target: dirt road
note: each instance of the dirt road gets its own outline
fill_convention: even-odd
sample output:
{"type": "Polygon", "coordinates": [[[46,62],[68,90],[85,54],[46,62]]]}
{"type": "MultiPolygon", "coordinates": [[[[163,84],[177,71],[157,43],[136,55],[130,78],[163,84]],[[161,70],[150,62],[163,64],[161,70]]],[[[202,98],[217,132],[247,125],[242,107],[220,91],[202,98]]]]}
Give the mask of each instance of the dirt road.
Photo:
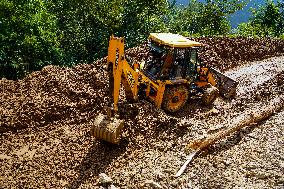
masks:
{"type": "Polygon", "coordinates": [[[240,82],[238,89],[238,94],[242,96],[248,94],[252,91],[256,91],[257,87],[268,81],[284,70],[284,59],[278,57],[274,57],[263,61],[257,61],[252,64],[248,63],[248,65],[243,66],[235,68],[232,70],[225,72],[228,76],[236,80],[242,81],[240,82]]]}
{"type": "MultiPolygon", "coordinates": [[[[66,117],[49,121],[42,119],[38,120],[46,124],[41,127],[28,127],[22,130],[10,131],[1,134],[0,147],[1,170],[0,175],[0,188],[42,188],[99,188],[98,179],[100,173],[105,173],[112,178],[114,185],[120,188],[140,188],[154,185],[152,181],[158,183],[164,188],[279,188],[283,188],[284,180],[283,138],[284,134],[284,111],[275,113],[273,117],[248,129],[244,129],[235,135],[211,147],[191,163],[189,167],[180,178],[175,178],[174,175],[184,161],[187,154],[184,150],[185,145],[191,140],[205,134],[209,128],[242,113],[245,109],[256,106],[260,108],[270,99],[283,92],[284,85],[283,80],[284,56],[248,63],[240,68],[226,72],[240,82],[237,98],[229,102],[218,99],[212,107],[202,107],[192,101],[184,114],[179,116],[170,116],[161,111],[156,109],[148,102],[131,105],[123,105],[126,116],[126,126],[123,134],[124,138],[119,146],[112,145],[96,140],[89,135],[89,123],[103,104],[103,100],[94,94],[98,91],[103,91],[103,82],[98,86],[88,85],[82,81],[79,87],[86,86],[79,89],[76,83],[60,83],[58,78],[51,76],[49,83],[43,83],[44,87],[57,85],[55,86],[65,89],[66,95],[77,90],[72,99],[80,104],[79,118],[73,117],[77,110],[72,110],[73,105],[71,101],[66,109],[62,102],[63,109],[55,110],[54,116],[65,111],[70,115],[66,117]],[[215,111],[211,111],[213,107],[215,111]]],[[[98,68],[85,66],[90,73],[85,72],[81,67],[80,76],[98,81],[104,76],[96,75],[98,68]]],[[[78,77],[63,70],[57,70],[57,75],[63,75],[68,78],[78,77]]],[[[56,96],[53,101],[60,102],[61,96],[56,96]]],[[[36,106],[41,106],[35,99],[31,99],[36,106]]],[[[35,124],[31,120],[29,124],[35,124]]],[[[18,107],[15,102],[13,106],[18,107]]]]}

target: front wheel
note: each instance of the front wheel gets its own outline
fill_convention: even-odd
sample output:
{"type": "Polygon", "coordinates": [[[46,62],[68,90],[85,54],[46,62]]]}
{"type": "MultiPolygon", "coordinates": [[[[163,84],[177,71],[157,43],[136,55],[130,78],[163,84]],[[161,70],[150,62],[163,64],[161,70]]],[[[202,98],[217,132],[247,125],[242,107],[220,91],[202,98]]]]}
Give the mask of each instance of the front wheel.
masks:
{"type": "Polygon", "coordinates": [[[162,107],[166,112],[170,113],[174,113],[179,111],[186,103],[188,99],[189,95],[189,93],[187,87],[183,85],[179,85],[181,86],[171,86],[167,87],[165,91],[163,100],[162,107]]]}

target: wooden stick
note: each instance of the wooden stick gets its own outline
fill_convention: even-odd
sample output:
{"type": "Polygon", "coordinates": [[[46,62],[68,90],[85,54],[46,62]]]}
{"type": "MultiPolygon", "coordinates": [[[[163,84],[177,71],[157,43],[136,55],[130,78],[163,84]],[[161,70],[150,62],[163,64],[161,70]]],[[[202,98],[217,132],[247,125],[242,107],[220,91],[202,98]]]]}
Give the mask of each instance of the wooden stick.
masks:
{"type": "Polygon", "coordinates": [[[185,170],[187,166],[192,160],[193,158],[196,154],[197,153],[199,153],[197,151],[193,151],[188,157],[187,155],[187,160],[176,174],[175,177],[179,177],[185,170]]]}

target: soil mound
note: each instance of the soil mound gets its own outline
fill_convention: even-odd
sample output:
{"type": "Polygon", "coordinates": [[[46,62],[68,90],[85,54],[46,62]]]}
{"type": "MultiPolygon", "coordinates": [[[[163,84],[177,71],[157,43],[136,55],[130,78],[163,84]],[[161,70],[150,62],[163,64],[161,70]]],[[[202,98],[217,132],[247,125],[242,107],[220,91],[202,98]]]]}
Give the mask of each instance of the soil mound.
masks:
{"type": "MultiPolygon", "coordinates": [[[[12,81],[4,79],[0,80],[1,91],[0,122],[0,132],[30,127],[44,126],[55,121],[68,119],[73,123],[80,123],[87,122],[92,119],[98,112],[102,112],[104,107],[109,102],[107,92],[108,88],[106,68],[106,57],[92,64],[86,65],[78,65],[72,68],[66,68],[55,66],[46,66],[40,71],[34,72],[30,74],[22,80],[12,81]]],[[[212,66],[221,70],[225,70],[239,65],[246,61],[250,61],[284,53],[284,41],[273,39],[221,38],[199,38],[198,41],[207,44],[201,52],[201,57],[204,62],[212,66]]],[[[140,61],[148,56],[148,50],[145,43],[138,47],[126,50],[127,57],[132,61],[140,61]]]]}

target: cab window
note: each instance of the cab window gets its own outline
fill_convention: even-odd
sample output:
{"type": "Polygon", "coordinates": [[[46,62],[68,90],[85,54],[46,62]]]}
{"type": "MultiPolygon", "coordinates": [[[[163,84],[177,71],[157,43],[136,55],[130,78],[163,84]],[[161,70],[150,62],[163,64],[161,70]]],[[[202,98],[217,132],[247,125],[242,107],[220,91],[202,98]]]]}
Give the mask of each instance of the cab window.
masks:
{"type": "Polygon", "coordinates": [[[190,54],[190,62],[194,64],[198,63],[197,62],[197,50],[195,49],[191,49],[190,54]]]}

